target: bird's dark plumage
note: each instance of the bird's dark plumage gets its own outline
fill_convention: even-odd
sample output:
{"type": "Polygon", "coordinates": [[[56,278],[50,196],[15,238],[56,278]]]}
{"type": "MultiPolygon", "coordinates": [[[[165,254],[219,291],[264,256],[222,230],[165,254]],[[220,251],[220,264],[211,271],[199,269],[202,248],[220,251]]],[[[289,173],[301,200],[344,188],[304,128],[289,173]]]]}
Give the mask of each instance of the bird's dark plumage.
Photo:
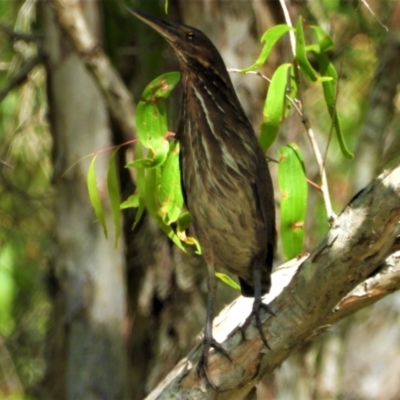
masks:
{"type": "MultiPolygon", "coordinates": [[[[160,33],[172,46],[179,61],[183,96],[180,123],[177,134],[181,146],[180,155],[182,182],[187,206],[192,216],[193,225],[209,268],[209,284],[213,287],[214,268],[223,268],[238,276],[243,296],[256,297],[253,310],[264,342],[259,316],[259,312],[262,307],[261,294],[269,291],[275,240],[275,217],[273,188],[269,170],[264,154],[258,144],[254,131],[241,106],[221,56],[210,40],[199,30],[188,26],[170,24],[135,10],[130,11],[160,33]]],[[[211,337],[211,321],[206,326],[205,336],[209,335],[208,347],[205,339],[203,358],[207,359],[208,348],[212,346],[223,352],[211,337]]],[[[208,310],[208,321],[211,317],[212,311],[208,310]]],[[[205,373],[211,385],[205,365],[205,373]]]]}

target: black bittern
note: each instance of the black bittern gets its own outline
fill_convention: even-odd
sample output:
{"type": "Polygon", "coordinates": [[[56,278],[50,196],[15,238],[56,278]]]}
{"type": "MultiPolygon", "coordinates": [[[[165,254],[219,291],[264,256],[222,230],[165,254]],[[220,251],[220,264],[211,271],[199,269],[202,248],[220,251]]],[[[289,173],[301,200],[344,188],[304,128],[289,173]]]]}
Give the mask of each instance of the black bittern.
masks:
{"type": "Polygon", "coordinates": [[[260,312],[262,308],[272,314],[268,306],[262,302],[261,296],[269,291],[271,284],[271,274],[276,236],[273,187],[268,166],[253,129],[241,106],[221,56],[211,41],[199,30],[188,26],[171,24],[137,10],[128,9],[137,17],[162,35],[174,50],[180,64],[182,91],[180,122],[176,136],[180,143],[180,160],[183,189],[186,205],[191,214],[193,226],[208,267],[208,281],[209,289],[206,322],[202,353],[198,366],[198,374],[203,373],[210,385],[214,387],[207,368],[209,348],[214,348],[230,359],[228,354],[212,335],[213,305],[216,289],[215,267],[221,267],[238,276],[243,296],[255,298],[252,311],[263,342],[268,347],[261,323],[260,312]]]}

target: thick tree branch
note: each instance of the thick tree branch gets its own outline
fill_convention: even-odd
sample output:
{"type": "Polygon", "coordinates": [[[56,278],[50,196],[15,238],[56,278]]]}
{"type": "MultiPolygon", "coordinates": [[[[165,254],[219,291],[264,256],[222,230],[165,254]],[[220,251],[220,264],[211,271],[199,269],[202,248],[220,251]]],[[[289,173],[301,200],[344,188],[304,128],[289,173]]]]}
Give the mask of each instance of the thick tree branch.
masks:
{"type": "Polygon", "coordinates": [[[102,50],[99,44],[93,37],[88,28],[81,9],[79,0],[48,0],[55,14],[57,20],[61,28],[66,34],[73,47],[83,61],[95,80],[103,95],[109,109],[112,115],[120,126],[126,140],[130,140],[135,137],[134,114],[134,105],[130,94],[119,76],[102,50]]]}
{"type": "Polygon", "coordinates": [[[264,348],[256,328],[245,320],[251,311],[252,299],[239,298],[222,312],[214,322],[216,339],[221,342],[232,358],[232,364],[222,356],[214,353],[210,357],[209,371],[213,381],[220,387],[220,392],[216,392],[206,385],[203,379],[198,378],[195,367],[198,360],[200,344],[187,355],[147,398],[147,400],[176,398],[205,399],[239,399],[245,396],[264,374],[271,372],[285,360],[293,349],[300,346],[324,330],[327,326],[394,291],[400,287],[400,252],[390,253],[399,249],[396,240],[399,233],[400,207],[400,166],[388,172],[385,172],[354,198],[339,216],[326,236],[306,260],[293,260],[273,274],[272,291],[265,299],[278,317],[265,315],[264,328],[272,350],[264,348]]]}
{"type": "Polygon", "coordinates": [[[382,264],[379,268],[378,272],[360,284],[341,300],[327,319],[327,324],[332,324],[349,315],[376,302],[386,296],[400,289],[400,251],[397,251],[389,256],[382,264]]]}

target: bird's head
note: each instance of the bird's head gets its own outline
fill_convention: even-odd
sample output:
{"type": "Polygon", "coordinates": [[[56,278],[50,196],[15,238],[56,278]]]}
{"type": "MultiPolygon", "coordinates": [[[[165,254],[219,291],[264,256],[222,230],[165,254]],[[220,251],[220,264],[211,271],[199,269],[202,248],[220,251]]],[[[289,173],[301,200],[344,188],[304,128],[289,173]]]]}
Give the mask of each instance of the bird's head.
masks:
{"type": "Polygon", "coordinates": [[[189,26],[183,25],[171,24],[142,12],[135,9],[129,8],[130,12],[162,35],[173,48],[178,58],[182,69],[190,70],[194,72],[198,69],[209,69],[212,65],[213,69],[226,68],[218,51],[208,37],[204,33],[197,29],[189,26]]]}

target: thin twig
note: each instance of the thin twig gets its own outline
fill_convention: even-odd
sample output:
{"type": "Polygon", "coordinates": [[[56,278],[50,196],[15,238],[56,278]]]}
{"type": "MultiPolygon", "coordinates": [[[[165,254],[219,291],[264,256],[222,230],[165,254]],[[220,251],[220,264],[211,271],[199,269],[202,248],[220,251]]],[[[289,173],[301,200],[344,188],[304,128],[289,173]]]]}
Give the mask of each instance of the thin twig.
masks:
{"type": "MultiPolygon", "coordinates": [[[[259,76],[270,83],[271,83],[271,79],[265,75],[258,71],[247,71],[243,72],[239,69],[229,68],[227,68],[227,71],[230,72],[235,73],[250,74],[259,76]]],[[[301,118],[303,118],[303,114],[300,108],[297,103],[299,103],[299,99],[293,99],[287,94],[285,94],[286,99],[289,101],[296,110],[301,118]]]]}
{"type": "Polygon", "coordinates": [[[331,202],[329,192],[328,182],[325,168],[325,164],[317,143],[315,137],[314,133],[310,125],[308,118],[303,116],[303,123],[307,132],[314,154],[318,167],[321,178],[321,183],[320,188],[323,198],[327,215],[328,221],[331,225],[335,221],[336,217],[335,213],[333,211],[331,202]]]}
{"type": "Polygon", "coordinates": [[[29,73],[38,65],[42,63],[43,59],[42,54],[38,54],[26,62],[19,70],[8,82],[4,88],[0,92],[0,102],[6,97],[11,90],[20,85],[27,80],[29,73]]]}
{"type": "Polygon", "coordinates": [[[361,0],[361,3],[364,4],[364,5],[374,17],[379,24],[388,32],[389,32],[389,28],[384,24],[381,21],[374,12],[369,5],[365,0],[361,0]]]}
{"type": "Polygon", "coordinates": [[[15,168],[12,166],[12,165],[5,161],[1,160],[0,159],[0,164],[3,165],[8,168],[13,169],[15,168]]]}
{"type": "Polygon", "coordinates": [[[13,40],[21,40],[27,42],[37,42],[43,39],[43,35],[42,35],[38,33],[26,33],[18,31],[16,31],[13,29],[5,25],[1,24],[0,25],[0,31],[8,36],[13,40]]]}
{"type": "Polygon", "coordinates": [[[309,184],[310,185],[314,187],[316,189],[320,191],[321,191],[321,189],[320,185],[317,184],[311,180],[307,178],[306,180],[309,184]]]}
{"type": "MultiPolygon", "coordinates": [[[[310,123],[307,117],[300,107],[294,106],[302,119],[302,122],[305,128],[313,150],[314,154],[318,167],[321,178],[321,184],[320,189],[322,193],[328,220],[329,223],[332,224],[336,218],[336,216],[333,211],[329,193],[328,181],[327,179],[324,160],[321,154],[321,152],[315,139],[315,136],[310,123]]],[[[290,16],[288,10],[286,6],[285,0],[279,0],[285,17],[286,24],[292,27],[293,25],[291,21],[290,16]]],[[[296,54],[295,49],[296,48],[294,31],[290,31],[291,35],[290,37],[293,55],[295,58],[296,54]]],[[[301,85],[299,85],[298,90],[298,95],[299,103],[302,104],[301,97],[301,85]]]]}
{"type": "Polygon", "coordinates": [[[241,69],[229,68],[227,68],[228,73],[229,72],[236,73],[250,74],[259,76],[264,79],[271,83],[271,79],[269,78],[265,75],[258,71],[250,71],[242,72],[241,69]]]}
{"type": "MultiPolygon", "coordinates": [[[[290,15],[285,3],[285,0],[279,0],[280,4],[284,14],[286,24],[291,27],[293,28],[293,25],[291,20],[290,15]]],[[[289,32],[289,36],[292,49],[292,52],[295,58],[296,55],[296,42],[295,35],[293,30],[290,30],[289,32]]]]}

